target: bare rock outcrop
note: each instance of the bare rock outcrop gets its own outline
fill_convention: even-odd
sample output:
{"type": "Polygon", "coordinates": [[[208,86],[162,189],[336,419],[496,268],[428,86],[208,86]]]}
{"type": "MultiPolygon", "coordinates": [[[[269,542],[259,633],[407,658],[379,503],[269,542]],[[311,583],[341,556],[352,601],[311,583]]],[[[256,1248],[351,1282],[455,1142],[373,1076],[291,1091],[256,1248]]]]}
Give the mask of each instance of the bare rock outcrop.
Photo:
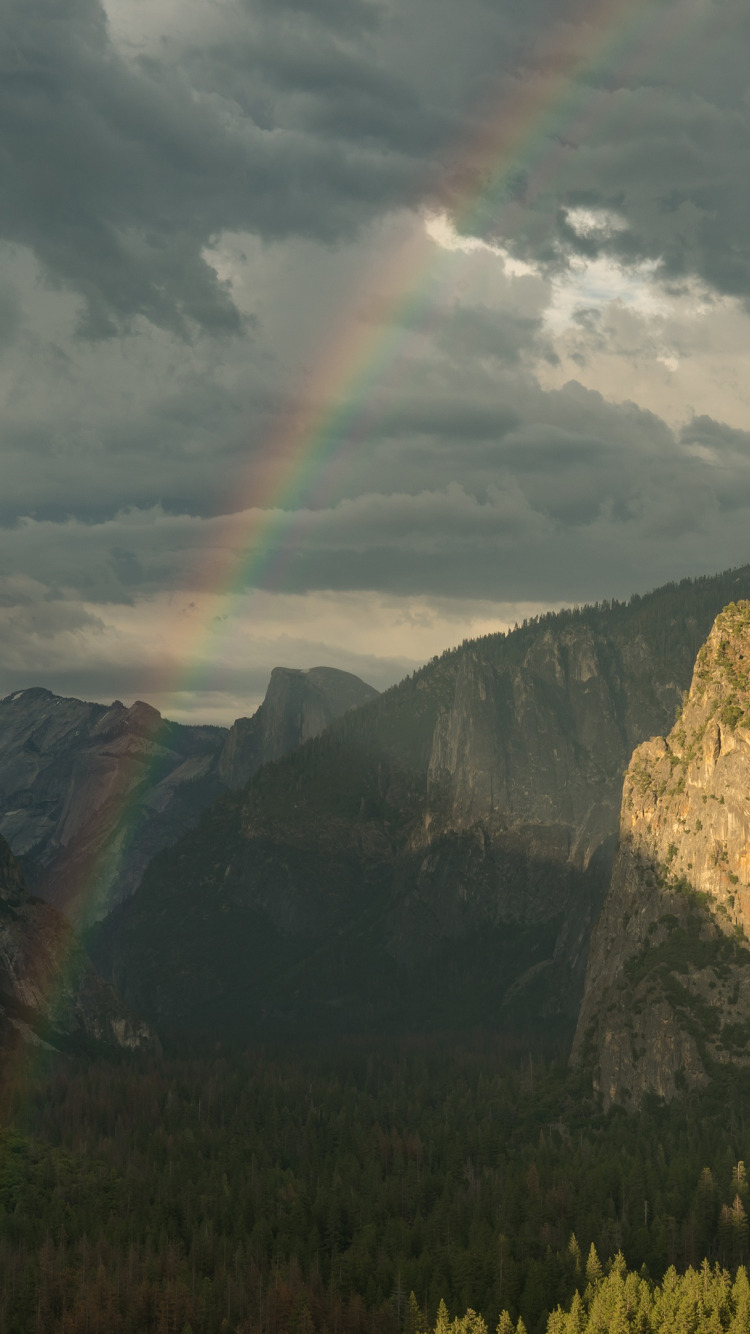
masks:
{"type": "Polygon", "coordinates": [[[54,1047],[94,1043],[126,1049],[157,1049],[159,1044],[148,1024],[132,1015],[113,987],[99,977],[68,922],[51,904],[28,895],[18,863],[4,840],[0,836],[0,1054],[16,1047],[19,1042],[41,1043],[54,1047]]]}
{"type": "Polygon", "coordinates": [[[572,1054],[574,1062],[591,1064],[605,1103],[638,1104],[649,1091],[669,1099],[682,1087],[704,1084],[717,1064],[750,1062],[750,601],[730,604],[718,617],[696,663],[690,690],[669,736],[652,739],[636,748],[626,774],[621,811],[619,848],[604,909],[592,935],[583,1001],[572,1054]]]}
{"type": "Polygon", "coordinates": [[[319,735],[332,722],[346,712],[377,697],[378,692],[355,675],[331,667],[318,667],[307,670],[278,667],[273,669],[265,699],[253,716],[236,720],[229,732],[219,761],[219,776],[230,789],[242,788],[262,764],[279,759],[306,741],[319,735]]]}

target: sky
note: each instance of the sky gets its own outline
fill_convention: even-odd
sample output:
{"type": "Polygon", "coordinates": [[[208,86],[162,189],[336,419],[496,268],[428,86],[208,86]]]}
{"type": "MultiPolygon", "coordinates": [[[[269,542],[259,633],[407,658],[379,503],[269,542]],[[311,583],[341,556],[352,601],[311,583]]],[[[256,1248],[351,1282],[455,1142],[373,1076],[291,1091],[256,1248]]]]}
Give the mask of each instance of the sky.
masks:
{"type": "Polygon", "coordinates": [[[0,10],[0,449],[0,696],[35,684],[84,699],[145,699],[179,721],[228,723],[258,706],[273,666],[338,665],[383,689],[444,648],[551,608],[620,596],[750,561],[750,13],[746,0],[140,0],[6,0],[0,10]]]}

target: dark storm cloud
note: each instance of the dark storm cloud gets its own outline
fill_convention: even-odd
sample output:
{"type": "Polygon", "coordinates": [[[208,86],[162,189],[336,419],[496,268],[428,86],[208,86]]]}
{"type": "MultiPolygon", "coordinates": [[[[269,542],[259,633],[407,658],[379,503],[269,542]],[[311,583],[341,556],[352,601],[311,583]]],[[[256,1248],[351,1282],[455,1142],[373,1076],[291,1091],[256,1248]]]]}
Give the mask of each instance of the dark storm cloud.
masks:
{"type": "Polygon", "coordinates": [[[191,322],[215,333],[237,333],[242,324],[228,291],[202,257],[202,248],[224,228],[246,228],[277,237],[296,232],[332,237],[348,232],[364,217],[405,195],[406,166],[364,149],[356,159],[331,144],[299,131],[273,135],[215,96],[195,94],[181,70],[149,60],[126,64],[109,43],[103,12],[96,0],[77,0],[63,10],[54,0],[10,0],[0,15],[0,48],[4,52],[0,97],[3,130],[4,186],[0,208],[0,233],[7,239],[31,246],[50,276],[73,287],[86,301],[80,331],[91,337],[106,337],[137,315],[183,333],[191,322]]]}
{"type": "Polygon", "coordinates": [[[0,282],[0,355],[4,347],[13,343],[20,327],[22,318],[21,305],[16,291],[10,284],[0,282]]]}
{"type": "Polygon", "coordinates": [[[683,427],[680,434],[684,443],[688,445],[698,445],[713,451],[735,453],[750,459],[750,432],[730,427],[726,423],[718,422],[705,415],[694,417],[690,423],[683,427]]]}
{"type": "MultiPolygon", "coordinates": [[[[499,120],[513,104],[516,77],[531,81],[566,45],[588,49],[592,24],[576,29],[554,3],[448,6],[440,0],[415,0],[406,8],[338,0],[276,4],[247,2],[237,13],[235,33],[161,54],[127,61],[113,48],[99,0],[7,0],[0,17],[4,189],[0,209],[1,235],[33,247],[47,273],[85,298],[80,332],[99,339],[139,316],[184,333],[196,325],[218,334],[239,333],[243,326],[230,294],[201,255],[205,246],[225,229],[249,229],[266,236],[308,235],[335,241],[386,209],[459,190],[476,191],[471,147],[483,131],[482,117],[499,120]]],[[[582,114],[562,121],[537,153],[550,184],[539,187],[519,143],[519,173],[497,198],[483,224],[528,253],[554,258],[554,238],[569,248],[608,249],[626,257],[658,257],[675,278],[695,270],[723,292],[750,294],[750,139],[742,53],[749,17],[737,3],[699,8],[677,0],[671,37],[638,30],[647,54],[583,71],[582,114]],[[578,202],[616,209],[627,226],[609,238],[578,238],[565,223],[565,208],[578,202]]],[[[487,160],[479,172],[491,180],[494,163],[487,160]]],[[[592,21],[607,26],[605,5],[592,21]]]]}
{"type": "MultiPolygon", "coordinates": [[[[535,414],[531,388],[526,391],[525,413],[537,420],[512,425],[495,441],[478,440],[476,456],[464,448],[462,481],[455,481],[460,443],[431,454],[428,473],[417,443],[381,460],[379,491],[365,489],[312,509],[276,514],[273,546],[283,554],[280,591],[355,589],[477,598],[557,600],[575,593],[577,599],[626,594],[688,571],[694,573],[741,563],[746,557],[750,513],[750,463],[746,437],[703,418],[679,439],[657,418],[630,405],[617,407],[573,384],[551,396],[537,391],[535,414]]],[[[0,574],[8,580],[21,568],[33,582],[35,605],[63,596],[91,603],[124,602],[167,589],[202,587],[204,550],[216,551],[254,531],[252,519],[232,532],[221,516],[204,519],[155,511],[133,511],[98,524],[31,522],[0,531],[0,574]]],[[[23,602],[26,587],[10,584],[23,602]]]]}
{"type": "MultiPolygon", "coordinates": [[[[0,374],[7,370],[0,502],[0,606],[9,654],[16,644],[19,685],[29,644],[98,633],[91,605],[126,604],[201,582],[204,553],[226,540],[221,515],[276,492],[263,474],[252,493],[243,485],[247,461],[263,463],[280,414],[306,373],[305,340],[324,347],[351,315],[344,299],[362,269],[382,263],[394,209],[426,202],[457,204],[495,180],[495,160],[475,151],[541,73],[598,46],[590,26],[563,21],[572,9],[556,0],[408,0],[251,0],[205,8],[223,16],[220,30],[175,32],[140,53],[115,44],[98,0],[7,0],[0,10],[1,238],[36,256],[47,286],[40,297],[36,274],[0,285],[0,374]],[[234,232],[258,245],[245,270],[220,267],[221,235],[234,232]],[[46,311],[72,291],[81,305],[76,342],[69,311],[46,333],[46,311]],[[324,256],[342,266],[304,284],[324,256]]],[[[615,405],[576,384],[544,394],[532,367],[555,358],[555,338],[543,318],[553,290],[547,280],[576,254],[656,261],[676,287],[697,274],[722,292],[750,296],[750,136],[746,65],[750,18],[733,0],[723,6],[680,2],[643,7],[642,23],[607,62],[584,69],[565,115],[556,102],[530,153],[522,128],[514,145],[516,169],[500,183],[481,224],[483,233],[550,267],[514,287],[497,254],[485,256],[478,296],[448,294],[430,316],[404,314],[396,330],[397,366],[386,366],[348,437],[320,442],[320,471],[294,512],[274,516],[285,590],[358,589],[422,595],[553,600],[611,595],[746,560],[750,513],[750,435],[700,415],[680,432],[633,404],[615,405]],[[590,211],[589,230],[569,212],[576,207],[590,211]]],[[[271,462],[287,477],[296,463],[281,447],[271,462]]]]}
{"type": "Polygon", "coordinates": [[[266,11],[250,40],[202,52],[194,75],[210,86],[231,70],[231,88],[240,104],[250,105],[261,89],[278,126],[347,143],[355,154],[371,143],[412,160],[418,186],[432,198],[464,203],[486,187],[488,203],[480,224],[484,234],[506,240],[528,257],[559,264],[569,252],[610,252],[625,260],[659,259],[666,277],[679,278],[694,272],[725,293],[750,296],[750,246],[745,221],[750,203],[750,131],[745,72],[750,23],[743,4],[698,6],[686,0],[645,8],[623,35],[611,7],[592,5],[579,13],[556,3],[448,6],[436,0],[415,0],[397,11],[378,5],[348,8],[354,28],[340,38],[334,21],[328,27],[325,7],[299,6],[292,25],[284,8],[266,11]],[[519,96],[535,85],[550,128],[540,140],[535,113],[512,136],[515,170],[493,187],[495,169],[508,163],[481,149],[487,129],[514,118],[519,96]],[[579,235],[566,220],[570,207],[616,211],[624,226],[613,234],[579,235]],[[550,103],[544,80],[548,69],[577,69],[578,95],[550,103]],[[363,11],[368,21],[363,32],[356,30],[363,11]],[[589,49],[599,54],[587,64],[589,49]]]}

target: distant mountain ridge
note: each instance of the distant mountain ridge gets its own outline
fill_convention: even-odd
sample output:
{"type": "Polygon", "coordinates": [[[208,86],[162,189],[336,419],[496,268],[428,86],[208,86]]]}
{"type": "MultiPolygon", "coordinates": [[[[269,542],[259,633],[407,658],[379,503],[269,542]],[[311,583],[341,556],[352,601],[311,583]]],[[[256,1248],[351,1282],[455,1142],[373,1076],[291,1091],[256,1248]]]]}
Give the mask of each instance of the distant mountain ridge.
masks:
{"type": "Polygon", "coordinates": [[[247,1037],[250,1032],[334,1028],[354,1030],[500,1025],[569,1044],[578,1014],[590,933],[607,890],[616,840],[623,774],[634,748],[652,734],[668,730],[690,678],[696,652],[722,605],[750,594],[750,567],[717,576],[668,586],[644,597],[546,616],[507,635],[493,635],[450,651],[380,697],[338,720],[321,737],[257,773],[245,791],[219,799],[197,827],[152,863],[137,894],[101,927],[94,948],[101,967],[164,1030],[247,1037]]]}
{"type": "Polygon", "coordinates": [[[103,916],[132,893],[152,858],[196,823],[204,809],[226,788],[242,785],[263,763],[285,754],[355,704],[378,693],[351,674],[323,667],[306,672],[283,668],[274,670],[266,699],[252,718],[238,720],[231,729],[179,724],[163,719],[157,710],[139,700],[129,708],[118,701],[109,706],[56,696],[41,687],[18,691],[0,701],[0,831],[21,860],[31,888],[84,926],[103,916]]]}
{"type": "Polygon", "coordinates": [[[223,788],[216,771],[227,730],[213,727],[188,727],[163,720],[157,710],[140,701],[128,708],[117,700],[110,706],[59,697],[38,687],[14,693],[0,702],[0,831],[20,858],[32,890],[84,923],[101,915],[133,891],[152,855],[178,837],[223,788]]]}

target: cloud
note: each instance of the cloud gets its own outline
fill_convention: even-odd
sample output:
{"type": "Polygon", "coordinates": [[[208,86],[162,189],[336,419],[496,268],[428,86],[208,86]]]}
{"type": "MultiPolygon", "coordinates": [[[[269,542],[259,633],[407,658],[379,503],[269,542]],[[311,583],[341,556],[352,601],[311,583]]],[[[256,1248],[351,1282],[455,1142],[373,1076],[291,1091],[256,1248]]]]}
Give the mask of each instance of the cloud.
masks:
{"type": "MultiPolygon", "coordinates": [[[[238,53],[235,47],[210,52],[210,74],[203,87],[191,83],[183,67],[148,56],[127,60],[110,41],[103,9],[97,0],[78,0],[62,14],[52,0],[9,0],[0,17],[0,46],[8,54],[0,94],[5,178],[0,233],[9,241],[30,245],[50,279],[65,284],[83,299],[78,333],[92,339],[111,337],[140,317],[188,337],[196,326],[217,335],[239,335],[244,327],[230,292],[205,261],[203,250],[220,232],[243,226],[266,236],[309,235],[334,239],[415,192],[413,172],[403,154],[382,155],[368,130],[355,156],[304,115],[299,124],[266,124],[232,94],[232,67],[238,53]]],[[[341,58],[335,84],[343,97],[362,98],[369,83],[375,104],[393,106],[394,83],[356,63],[347,74],[341,58]]],[[[333,71],[312,49],[291,64],[288,79],[323,84],[333,71]]],[[[250,66],[271,64],[271,47],[259,47],[250,66]]],[[[195,65],[207,64],[193,53],[195,65]]]]}
{"type": "Polygon", "coordinates": [[[229,288],[218,280],[205,258],[206,247],[225,231],[245,229],[271,239],[303,235],[337,243],[377,216],[433,197],[472,203],[484,182],[489,192],[475,230],[462,222],[468,245],[478,235],[526,263],[560,261],[579,251],[660,264],[668,277],[696,273],[721,292],[749,295],[750,246],[745,225],[748,203],[748,108],[740,84],[742,40],[749,20],[737,2],[718,9],[672,0],[669,32],[646,10],[622,64],[584,58],[572,111],[545,91],[549,60],[566,67],[566,50],[607,49],[607,15],[602,10],[603,42],[565,22],[551,2],[494,9],[475,0],[459,16],[429,0],[418,0],[398,14],[384,3],[195,6],[193,25],[168,8],[145,50],[111,39],[123,29],[116,5],[110,28],[99,0],[77,0],[62,13],[52,0],[8,0],[0,19],[0,42],[7,56],[1,90],[5,182],[0,234],[31,246],[48,276],[74,290],[83,301],[78,331],[90,339],[112,336],[141,317],[188,337],[197,326],[219,336],[242,334],[243,324],[229,288]],[[547,139],[530,136],[537,112],[518,113],[520,76],[551,119],[547,139]],[[499,126],[521,114],[512,149],[518,168],[509,174],[499,126]],[[679,30],[689,60],[671,59],[670,37],[679,30]]]}
{"type": "MultiPolygon", "coordinates": [[[[608,596],[747,560],[750,406],[750,265],[746,6],[679,0],[640,9],[627,29],[608,30],[612,7],[589,8],[579,22],[552,0],[389,3],[384,0],[106,0],[9,0],[0,14],[3,187],[0,203],[0,400],[3,414],[0,603],[8,672],[42,669],[83,690],[147,693],[138,670],[167,698],[158,635],[170,637],[168,676],[177,669],[190,599],[209,623],[211,599],[236,578],[257,606],[259,584],[272,589],[290,624],[243,643],[255,690],[307,610],[329,606],[326,636],[308,627],[293,650],[366,661],[382,680],[412,660],[404,646],[353,648],[334,602],[354,620],[372,615],[384,642],[388,599],[423,651],[418,608],[429,604],[433,635],[459,633],[459,619],[435,614],[436,601],[541,604],[608,596]]],[[[211,709],[241,696],[239,661],[210,686],[211,709]]]]}
{"type": "Polygon", "coordinates": [[[23,570],[52,594],[104,605],[132,602],[167,591],[221,593],[228,587],[265,584],[288,591],[365,590],[411,595],[524,600],[582,599],[629,592],[675,575],[739,563],[745,558],[750,490],[749,435],[704,418],[677,434],[658,418],[630,404],[616,406],[574,383],[549,394],[515,378],[515,404],[508,381],[508,410],[494,434],[475,431],[476,406],[469,401],[468,429],[462,434],[459,398],[445,438],[429,446],[402,433],[397,451],[385,444],[377,467],[381,487],[349,486],[349,492],[294,509],[244,510],[225,517],[170,514],[162,508],[132,509],[98,523],[27,519],[0,532],[0,573],[23,570]]]}

